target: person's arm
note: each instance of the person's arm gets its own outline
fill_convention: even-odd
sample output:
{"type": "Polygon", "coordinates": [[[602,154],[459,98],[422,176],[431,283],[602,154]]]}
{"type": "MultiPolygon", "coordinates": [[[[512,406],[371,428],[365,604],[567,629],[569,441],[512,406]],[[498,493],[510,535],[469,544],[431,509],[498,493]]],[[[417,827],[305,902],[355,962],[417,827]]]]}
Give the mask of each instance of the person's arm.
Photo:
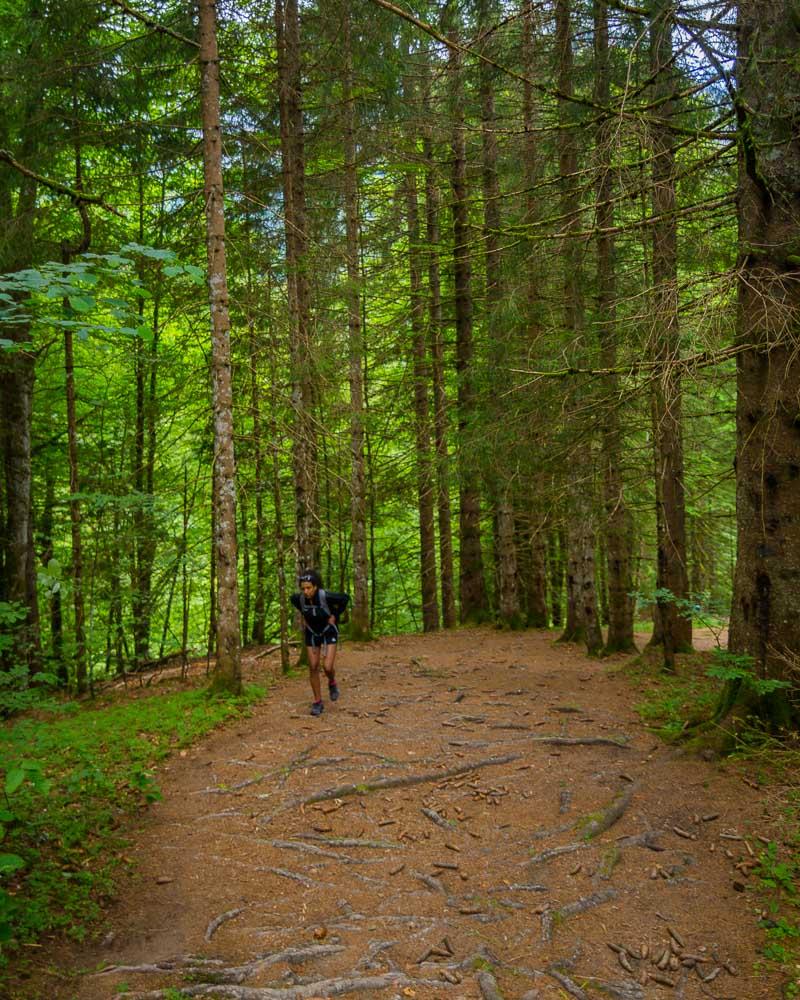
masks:
{"type": "Polygon", "coordinates": [[[344,610],[349,602],[350,598],[347,593],[332,593],[326,592],[326,596],[329,607],[334,617],[338,620],[344,610]]]}
{"type": "Polygon", "coordinates": [[[300,596],[297,592],[290,595],[290,601],[293,606],[299,611],[301,610],[300,600],[300,596]]]}

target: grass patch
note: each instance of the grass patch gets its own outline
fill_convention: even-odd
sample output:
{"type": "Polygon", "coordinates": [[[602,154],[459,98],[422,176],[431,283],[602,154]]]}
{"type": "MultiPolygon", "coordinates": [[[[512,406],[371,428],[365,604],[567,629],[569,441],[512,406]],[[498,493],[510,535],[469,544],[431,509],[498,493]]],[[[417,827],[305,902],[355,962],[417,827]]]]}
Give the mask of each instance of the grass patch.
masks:
{"type": "Polygon", "coordinates": [[[695,653],[676,657],[676,669],[674,673],[662,672],[645,653],[619,668],[637,688],[641,696],[634,708],[645,723],[665,739],[672,740],[682,733],[691,719],[706,715],[710,715],[719,698],[722,686],[720,680],[707,676],[706,671],[711,663],[711,653],[695,653]]]}
{"type": "Polygon", "coordinates": [[[0,728],[0,765],[5,773],[4,801],[0,800],[0,933],[2,965],[16,949],[47,934],[64,933],[76,939],[84,938],[114,891],[114,870],[125,863],[122,821],[161,797],[153,768],[175,750],[188,745],[231,718],[240,716],[265,695],[265,689],[252,687],[240,699],[211,697],[203,690],[182,690],[100,707],[69,704],[46,717],[19,719],[0,728]]]}

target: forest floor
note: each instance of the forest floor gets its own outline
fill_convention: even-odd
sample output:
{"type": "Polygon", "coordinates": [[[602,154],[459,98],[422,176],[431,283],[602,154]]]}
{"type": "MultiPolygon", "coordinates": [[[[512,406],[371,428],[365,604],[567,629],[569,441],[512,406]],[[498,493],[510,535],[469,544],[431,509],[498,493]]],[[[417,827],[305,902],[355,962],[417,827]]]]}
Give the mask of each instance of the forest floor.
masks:
{"type": "MultiPolygon", "coordinates": [[[[664,744],[643,725],[633,706],[641,698],[622,658],[596,662],[545,632],[511,633],[482,629],[342,645],[339,655],[340,700],[312,719],[306,677],[281,678],[252,714],[172,757],[158,772],[164,800],[151,806],[131,833],[130,870],[96,943],[41,949],[42,966],[10,995],[58,1000],[198,996],[240,1000],[320,998],[356,994],[370,998],[553,1000],[566,998],[775,1000],[782,995],[778,976],[757,961],[763,940],[747,875],[766,840],[777,836],[777,810],[740,765],[707,760],[664,744]]],[[[263,679],[277,657],[257,657],[247,656],[247,677],[263,679]]]]}

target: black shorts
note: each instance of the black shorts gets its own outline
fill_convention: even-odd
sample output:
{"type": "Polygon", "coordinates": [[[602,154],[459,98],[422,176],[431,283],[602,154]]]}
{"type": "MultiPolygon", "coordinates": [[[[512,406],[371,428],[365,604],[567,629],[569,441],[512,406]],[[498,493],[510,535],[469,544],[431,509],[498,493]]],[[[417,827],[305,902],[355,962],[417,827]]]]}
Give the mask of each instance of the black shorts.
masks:
{"type": "Polygon", "coordinates": [[[309,647],[316,648],[326,645],[335,645],[338,640],[339,632],[338,627],[334,624],[328,624],[322,633],[316,633],[307,627],[305,629],[305,645],[309,647]]]}

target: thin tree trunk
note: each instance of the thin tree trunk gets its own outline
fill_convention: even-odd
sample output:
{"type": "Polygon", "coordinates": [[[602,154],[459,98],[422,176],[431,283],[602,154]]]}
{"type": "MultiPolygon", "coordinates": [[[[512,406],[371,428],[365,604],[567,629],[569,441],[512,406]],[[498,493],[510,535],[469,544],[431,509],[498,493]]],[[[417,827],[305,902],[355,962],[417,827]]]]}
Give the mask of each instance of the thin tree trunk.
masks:
{"type": "Polygon", "coordinates": [[[561,626],[563,621],[563,600],[566,542],[564,529],[550,532],[548,550],[548,558],[550,570],[550,585],[552,620],[553,626],[557,628],[561,626]]]}
{"type": "Polygon", "coordinates": [[[406,172],[405,181],[410,291],[410,314],[412,334],[412,351],[416,452],[417,496],[419,515],[420,559],[420,583],[421,587],[423,631],[433,631],[439,628],[439,609],[437,595],[436,550],[434,511],[435,487],[431,454],[428,389],[430,375],[426,352],[425,320],[424,313],[425,305],[422,293],[422,264],[420,256],[419,209],[415,174],[410,170],[406,172]]]}
{"type": "MultiPolygon", "coordinates": [[[[633,534],[632,518],[626,504],[622,474],[622,436],[619,412],[621,394],[617,374],[608,374],[606,378],[603,404],[602,435],[603,499],[606,516],[606,551],[608,618],[608,633],[603,653],[634,652],[631,565],[633,534]]],[[[612,165],[613,124],[604,120],[598,125],[596,134],[597,268],[597,305],[601,366],[613,373],[617,366],[617,339],[615,241],[611,231],[614,223],[612,165]]],[[[608,6],[607,0],[594,0],[595,102],[602,106],[610,105],[610,80],[608,6]]]]}
{"type": "Polygon", "coordinates": [[[305,191],[305,160],[301,95],[301,75],[298,0],[276,0],[275,9],[286,254],[289,307],[292,326],[290,337],[290,356],[294,418],[293,466],[295,501],[295,529],[298,570],[319,565],[320,545],[316,473],[317,459],[316,437],[312,420],[313,404],[313,356],[310,313],[310,294],[305,191]]]}
{"type": "Polygon", "coordinates": [[[349,5],[345,4],[343,17],[344,67],[343,80],[344,124],[344,178],[349,346],[351,481],[351,528],[354,582],[350,630],[351,636],[357,640],[369,639],[369,579],[367,541],[362,354],[364,348],[361,321],[361,289],[359,251],[360,236],[356,150],[356,109],[353,87],[351,24],[349,5]]]}
{"type": "MultiPolygon", "coordinates": [[[[66,687],[68,683],[68,669],[63,653],[63,613],[60,587],[51,588],[49,596],[50,638],[50,654],[51,668],[55,673],[61,687],[66,687]]],[[[40,530],[42,547],[41,561],[46,572],[54,557],[53,534],[53,518],[55,503],[55,482],[52,467],[48,464],[46,468],[45,502],[40,523],[40,530]]],[[[109,639],[111,634],[111,629],[109,629],[109,639]]]]}
{"type": "MultiPolygon", "coordinates": [[[[449,57],[451,101],[453,116],[452,152],[453,230],[453,255],[456,337],[456,369],[458,380],[459,467],[460,617],[462,622],[482,622],[488,617],[488,602],[485,584],[481,543],[481,513],[479,479],[474,451],[476,393],[474,383],[473,358],[473,313],[471,259],[471,231],[468,199],[466,135],[464,108],[462,55],[460,49],[452,48],[449,57]]],[[[459,33],[453,29],[449,36],[457,42],[459,33]]]]}
{"type": "MultiPolygon", "coordinates": [[[[440,234],[439,221],[440,199],[433,156],[433,144],[430,130],[426,127],[423,142],[425,169],[426,234],[428,250],[428,284],[429,306],[428,334],[433,394],[433,414],[436,472],[436,499],[438,519],[441,590],[442,624],[444,628],[454,628],[457,624],[450,493],[450,464],[448,442],[448,408],[444,377],[444,356],[440,272],[439,268],[440,234]]],[[[424,106],[428,107],[428,92],[424,106]]]]}
{"type": "Polygon", "coordinates": [[[200,0],[200,54],[203,139],[204,189],[206,212],[208,259],[208,283],[212,330],[211,360],[214,433],[214,508],[216,516],[215,547],[218,582],[217,601],[215,686],[236,693],[241,692],[241,667],[238,596],[235,461],[234,455],[229,315],[226,266],[219,89],[219,60],[216,36],[215,0],[200,0]]]}
{"type": "MultiPolygon", "coordinates": [[[[509,337],[501,312],[506,292],[502,274],[500,244],[501,214],[501,195],[498,168],[497,128],[494,87],[494,68],[481,60],[479,85],[482,123],[482,173],[484,206],[485,290],[485,324],[492,346],[491,364],[498,375],[508,367],[509,337]]],[[[514,534],[514,515],[511,501],[513,474],[508,458],[517,456],[517,449],[501,439],[486,476],[495,511],[495,567],[497,583],[497,607],[499,624],[516,629],[520,623],[519,595],[517,589],[516,542],[514,534]]],[[[491,27],[498,12],[496,4],[490,0],[482,0],[479,13],[481,27],[484,33],[491,27]]],[[[492,418],[497,429],[503,428],[504,411],[501,405],[494,410],[492,418]]],[[[491,54],[488,37],[482,37],[481,48],[487,56],[491,54]]]]}
{"type": "Polygon", "coordinates": [[[675,174],[675,153],[669,123],[674,114],[674,81],[672,36],[674,13],[672,0],[652,0],[650,7],[650,69],[655,99],[660,102],[652,129],[651,139],[653,148],[652,187],[653,292],[654,329],[651,335],[653,356],[660,366],[660,376],[654,385],[653,406],[657,517],[657,586],[659,595],[656,606],[660,621],[666,666],[676,652],[689,651],[692,646],[692,622],[678,603],[688,600],[688,583],[686,547],[681,378],[677,363],[680,351],[678,313],[677,229],[675,174]]]}

